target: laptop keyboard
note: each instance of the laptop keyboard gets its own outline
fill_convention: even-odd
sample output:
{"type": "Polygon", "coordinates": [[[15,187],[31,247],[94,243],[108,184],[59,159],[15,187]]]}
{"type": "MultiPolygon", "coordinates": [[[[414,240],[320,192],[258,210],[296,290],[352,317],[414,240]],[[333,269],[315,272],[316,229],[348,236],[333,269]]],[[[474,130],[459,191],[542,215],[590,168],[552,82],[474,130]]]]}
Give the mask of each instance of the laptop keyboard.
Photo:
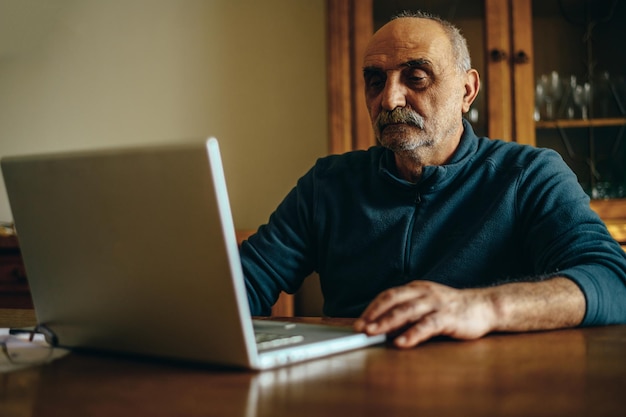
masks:
{"type": "Polygon", "coordinates": [[[257,346],[258,349],[261,350],[289,345],[301,342],[305,338],[301,335],[284,335],[268,333],[255,333],[257,346]]]}

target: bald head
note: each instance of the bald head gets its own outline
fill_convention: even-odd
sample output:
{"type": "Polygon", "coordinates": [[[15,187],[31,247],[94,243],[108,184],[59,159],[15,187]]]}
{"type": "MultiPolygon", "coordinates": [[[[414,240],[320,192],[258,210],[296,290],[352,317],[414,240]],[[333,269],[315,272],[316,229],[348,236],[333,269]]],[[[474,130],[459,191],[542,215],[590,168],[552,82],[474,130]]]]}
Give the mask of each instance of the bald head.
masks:
{"type": "Polygon", "coordinates": [[[432,20],[417,18],[399,18],[388,23],[375,33],[368,44],[364,56],[364,67],[379,66],[392,55],[398,64],[409,62],[417,59],[426,60],[431,64],[440,64],[448,66],[454,66],[452,46],[448,37],[440,24],[432,20]]]}
{"type": "Polygon", "coordinates": [[[384,34],[387,30],[395,27],[399,23],[407,29],[403,34],[407,40],[417,35],[420,31],[433,29],[438,26],[441,31],[448,39],[450,49],[455,65],[460,71],[464,72],[471,69],[471,60],[469,51],[466,40],[458,28],[449,22],[438,17],[422,11],[411,12],[405,11],[395,16],[375,34],[372,40],[376,38],[377,34],[384,34]],[[416,30],[410,30],[412,25],[416,30]]]}

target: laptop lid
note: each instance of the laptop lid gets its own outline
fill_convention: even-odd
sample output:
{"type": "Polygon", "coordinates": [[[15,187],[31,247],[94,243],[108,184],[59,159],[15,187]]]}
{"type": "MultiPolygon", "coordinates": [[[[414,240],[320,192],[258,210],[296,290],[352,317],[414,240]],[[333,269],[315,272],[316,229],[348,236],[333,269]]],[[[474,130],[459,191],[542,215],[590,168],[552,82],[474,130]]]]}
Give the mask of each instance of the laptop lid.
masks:
{"type": "MultiPolygon", "coordinates": [[[[59,345],[155,356],[258,369],[271,367],[360,347],[382,341],[344,330],[332,329],[330,334],[319,334],[306,340],[313,348],[302,352],[298,346],[290,346],[284,354],[282,349],[272,349],[260,355],[257,350],[217,139],[176,144],[4,158],[1,164],[38,320],[56,335],[59,345]]],[[[314,329],[318,333],[328,326],[314,329]]],[[[298,331],[307,326],[298,325],[298,331]]]]}

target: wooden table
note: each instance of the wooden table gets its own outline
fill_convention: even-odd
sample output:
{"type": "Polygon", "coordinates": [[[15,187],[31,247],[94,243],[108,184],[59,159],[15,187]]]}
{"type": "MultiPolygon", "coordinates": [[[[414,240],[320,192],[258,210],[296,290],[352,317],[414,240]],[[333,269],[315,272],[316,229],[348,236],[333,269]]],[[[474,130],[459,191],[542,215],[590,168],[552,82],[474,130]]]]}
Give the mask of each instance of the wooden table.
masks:
{"type": "Polygon", "coordinates": [[[565,416],[626,416],[626,325],[512,335],[492,335],[477,341],[434,340],[411,350],[402,351],[387,347],[375,347],[262,373],[220,370],[211,367],[87,354],[74,353],[48,365],[0,375],[0,415],[4,417],[17,416],[220,416],[322,417],[329,416],[565,416]]]}

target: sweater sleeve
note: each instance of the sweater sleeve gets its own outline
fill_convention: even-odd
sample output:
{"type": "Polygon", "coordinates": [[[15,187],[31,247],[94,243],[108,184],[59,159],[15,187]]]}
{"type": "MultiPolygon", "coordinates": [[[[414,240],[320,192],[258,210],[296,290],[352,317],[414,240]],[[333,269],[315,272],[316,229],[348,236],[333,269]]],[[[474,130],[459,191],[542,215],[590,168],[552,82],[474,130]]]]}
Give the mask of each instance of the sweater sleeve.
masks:
{"type": "Polygon", "coordinates": [[[524,249],[538,274],[545,276],[564,276],[574,281],[581,289],[586,299],[586,312],[582,326],[626,323],[626,255],[618,243],[612,238],[603,222],[590,207],[588,197],[579,185],[576,177],[557,153],[543,150],[539,152],[537,157],[526,169],[518,185],[517,209],[520,220],[521,234],[524,238],[524,249]]]}
{"type": "Polygon", "coordinates": [[[271,215],[267,224],[261,226],[255,234],[242,243],[240,252],[250,308],[253,315],[269,315],[272,307],[282,290],[292,294],[299,288],[303,280],[313,272],[314,264],[311,226],[315,205],[314,179],[315,167],[303,176],[271,215]]]}

